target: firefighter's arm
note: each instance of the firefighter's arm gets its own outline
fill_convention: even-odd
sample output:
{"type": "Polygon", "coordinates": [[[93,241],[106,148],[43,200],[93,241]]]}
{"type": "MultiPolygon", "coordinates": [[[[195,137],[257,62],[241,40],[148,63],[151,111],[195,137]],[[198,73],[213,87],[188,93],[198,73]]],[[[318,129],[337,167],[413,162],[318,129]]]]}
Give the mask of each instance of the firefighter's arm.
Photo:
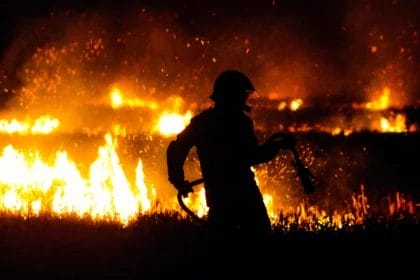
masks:
{"type": "Polygon", "coordinates": [[[296,144],[296,140],[294,136],[292,134],[280,132],[277,132],[270,136],[265,143],[266,145],[273,146],[277,148],[277,150],[283,149],[286,150],[290,150],[294,149],[296,144]]]}
{"type": "Polygon", "coordinates": [[[257,164],[267,162],[273,159],[278,153],[282,149],[289,150],[293,149],[296,143],[295,137],[289,134],[279,133],[275,133],[266,140],[262,145],[258,146],[256,154],[254,160],[254,164],[257,164]]]}
{"type": "Polygon", "coordinates": [[[179,191],[184,194],[192,191],[192,189],[189,185],[188,181],[185,180],[183,167],[190,150],[194,144],[194,133],[192,127],[189,126],[182,132],[177,136],[176,140],[170,142],[169,146],[168,146],[166,155],[167,159],[168,181],[179,191]]]}

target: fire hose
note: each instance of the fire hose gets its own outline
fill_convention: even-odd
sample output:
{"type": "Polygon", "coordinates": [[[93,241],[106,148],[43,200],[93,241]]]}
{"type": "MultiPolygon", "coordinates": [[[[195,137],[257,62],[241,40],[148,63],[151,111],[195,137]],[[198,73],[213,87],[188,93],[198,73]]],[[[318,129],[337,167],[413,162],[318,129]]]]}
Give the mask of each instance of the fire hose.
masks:
{"type": "MultiPolygon", "coordinates": [[[[183,197],[185,197],[189,194],[186,193],[178,192],[177,197],[178,202],[182,209],[194,220],[200,222],[202,221],[202,219],[196,215],[193,211],[186,206],[183,200],[183,197]]],[[[189,182],[188,187],[192,188],[193,187],[204,182],[204,179],[202,178],[200,179],[199,179],[189,182]]]]}
{"type": "MultiPolygon", "coordinates": [[[[310,194],[314,193],[318,183],[316,179],[308,168],[304,165],[298,152],[294,146],[290,149],[292,153],[294,160],[292,163],[297,173],[297,175],[304,189],[304,194],[310,194]]],[[[199,217],[190,209],[186,206],[182,198],[188,195],[187,193],[178,192],[177,197],[178,202],[181,208],[194,220],[200,222],[204,220],[199,217]]],[[[187,185],[192,188],[193,187],[204,182],[203,178],[192,181],[187,185]]]]}

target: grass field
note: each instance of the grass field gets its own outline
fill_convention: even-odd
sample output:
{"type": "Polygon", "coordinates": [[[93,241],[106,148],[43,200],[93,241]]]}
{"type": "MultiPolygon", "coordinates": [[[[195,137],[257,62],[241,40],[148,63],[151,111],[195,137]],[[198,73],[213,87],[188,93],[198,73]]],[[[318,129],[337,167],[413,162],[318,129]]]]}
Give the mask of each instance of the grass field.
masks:
{"type": "Polygon", "coordinates": [[[330,278],[353,275],[362,276],[368,273],[402,276],[408,273],[418,274],[420,240],[420,225],[414,217],[384,221],[372,220],[363,226],[337,230],[325,230],[314,232],[296,229],[287,231],[274,227],[271,238],[258,246],[252,247],[254,243],[235,237],[217,241],[212,240],[206,233],[203,227],[173,213],[165,213],[142,216],[136,223],[124,228],[114,224],[101,223],[97,224],[69,219],[34,218],[25,220],[17,218],[0,218],[0,262],[4,279],[171,279],[235,279],[257,273],[256,279],[277,279],[307,277],[330,278]]]}

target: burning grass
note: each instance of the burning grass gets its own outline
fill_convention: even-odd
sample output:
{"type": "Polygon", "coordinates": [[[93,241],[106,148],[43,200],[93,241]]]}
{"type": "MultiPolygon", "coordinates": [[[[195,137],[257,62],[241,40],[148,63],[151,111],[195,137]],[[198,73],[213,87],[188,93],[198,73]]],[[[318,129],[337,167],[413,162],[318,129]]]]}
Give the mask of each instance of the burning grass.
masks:
{"type": "MultiPolygon", "coordinates": [[[[107,134],[103,137],[80,134],[41,136],[3,136],[0,140],[6,144],[0,156],[2,167],[0,200],[1,212],[5,214],[14,214],[24,218],[47,215],[54,217],[76,216],[82,219],[107,222],[114,222],[127,226],[139,216],[161,211],[174,211],[178,208],[175,191],[165,178],[166,171],[163,165],[168,138],[145,135],[118,136],[107,134]]],[[[318,227],[342,228],[345,224],[350,225],[362,224],[367,214],[384,212],[387,216],[400,211],[415,215],[418,198],[417,179],[413,162],[416,157],[418,135],[384,134],[365,133],[348,136],[335,136],[319,134],[298,134],[299,149],[304,160],[320,182],[320,188],[312,196],[305,196],[291,164],[291,154],[284,152],[271,162],[257,167],[255,172],[273,223],[280,222],[284,227],[310,220],[314,231],[318,227]],[[383,157],[386,150],[386,160],[376,160],[376,156],[383,157]],[[393,168],[389,169],[388,160],[393,168]]],[[[204,190],[199,186],[186,203],[203,217],[206,213],[204,190]]],[[[187,178],[198,178],[200,174],[196,157],[193,152],[186,163],[187,178]]]]}

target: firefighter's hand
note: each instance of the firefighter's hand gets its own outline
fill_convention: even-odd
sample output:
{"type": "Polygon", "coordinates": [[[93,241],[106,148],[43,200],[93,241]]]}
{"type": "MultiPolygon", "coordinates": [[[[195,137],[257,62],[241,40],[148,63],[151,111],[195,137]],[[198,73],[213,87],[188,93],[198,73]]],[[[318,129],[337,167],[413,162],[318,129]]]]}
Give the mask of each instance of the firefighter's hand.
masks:
{"type": "Polygon", "coordinates": [[[190,181],[184,180],[183,181],[177,182],[174,185],[177,190],[181,193],[183,197],[187,197],[190,192],[193,192],[193,189],[189,182],[190,181]]]}
{"type": "Polygon", "coordinates": [[[269,137],[266,142],[268,145],[272,145],[275,146],[279,149],[292,149],[294,148],[296,144],[296,140],[294,136],[293,135],[280,132],[278,132],[269,137]]]}

